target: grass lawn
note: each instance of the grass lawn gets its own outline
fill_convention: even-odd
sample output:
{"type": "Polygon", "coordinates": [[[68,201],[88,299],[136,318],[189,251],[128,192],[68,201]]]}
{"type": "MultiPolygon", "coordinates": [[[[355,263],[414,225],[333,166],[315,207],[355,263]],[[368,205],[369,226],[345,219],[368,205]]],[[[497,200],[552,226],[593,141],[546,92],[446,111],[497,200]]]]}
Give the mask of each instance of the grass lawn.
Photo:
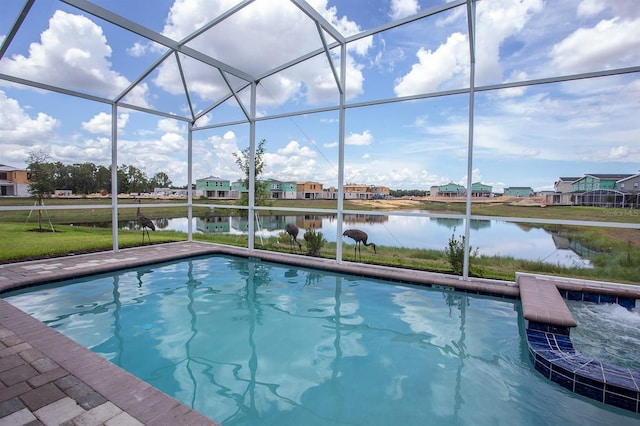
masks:
{"type": "MultiPolygon", "coordinates": [[[[4,242],[0,246],[0,263],[23,260],[97,251],[113,249],[111,229],[87,227],[55,225],[53,233],[49,227],[43,227],[43,232],[39,232],[37,224],[0,223],[0,233],[4,242]]],[[[187,239],[186,234],[172,231],[163,231],[161,232],[150,232],[152,243],[182,241],[187,239]]],[[[119,236],[120,248],[142,245],[141,231],[120,231],[119,236]]]]}

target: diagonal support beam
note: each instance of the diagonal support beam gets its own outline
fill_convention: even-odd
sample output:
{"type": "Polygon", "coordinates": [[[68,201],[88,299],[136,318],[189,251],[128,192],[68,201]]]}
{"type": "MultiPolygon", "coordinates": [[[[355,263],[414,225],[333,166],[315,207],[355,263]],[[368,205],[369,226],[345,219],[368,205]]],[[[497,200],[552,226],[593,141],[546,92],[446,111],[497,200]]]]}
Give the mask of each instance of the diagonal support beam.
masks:
{"type": "Polygon", "coordinates": [[[319,25],[324,30],[332,36],[337,42],[341,43],[345,43],[345,37],[332,25],[304,0],[291,0],[297,7],[311,19],[319,25]]]}
{"type": "Polygon", "coordinates": [[[164,46],[172,50],[180,52],[197,60],[249,82],[254,81],[254,77],[225,63],[217,60],[194,49],[182,45],[174,40],[114,13],[110,11],[85,0],[60,0],[69,5],[99,18],[140,36],[164,46]]]}
{"type": "Polygon", "coordinates": [[[24,21],[30,10],[35,1],[36,0],[28,0],[25,4],[22,10],[11,29],[5,38],[0,46],[0,59],[2,59],[13,39],[24,21]]]}

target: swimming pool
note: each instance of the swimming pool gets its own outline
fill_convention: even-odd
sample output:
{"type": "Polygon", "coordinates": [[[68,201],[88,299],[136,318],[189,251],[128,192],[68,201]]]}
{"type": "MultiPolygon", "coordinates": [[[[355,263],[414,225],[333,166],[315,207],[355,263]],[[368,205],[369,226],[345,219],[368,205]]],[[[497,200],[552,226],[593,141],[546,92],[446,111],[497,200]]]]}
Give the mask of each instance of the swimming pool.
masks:
{"type": "Polygon", "coordinates": [[[477,424],[637,424],[637,415],[578,396],[543,378],[530,365],[518,301],[429,289],[242,258],[211,256],[133,269],[5,294],[8,301],[148,382],[223,424],[477,424]]]}

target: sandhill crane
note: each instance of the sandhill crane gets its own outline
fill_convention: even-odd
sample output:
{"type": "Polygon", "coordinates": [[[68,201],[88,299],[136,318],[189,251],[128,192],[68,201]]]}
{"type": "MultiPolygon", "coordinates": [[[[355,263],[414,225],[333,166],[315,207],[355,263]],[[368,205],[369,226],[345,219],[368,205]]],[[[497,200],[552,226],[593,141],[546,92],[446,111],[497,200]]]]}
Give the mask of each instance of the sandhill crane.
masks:
{"type": "Polygon", "coordinates": [[[368,238],[368,234],[362,230],[354,229],[349,229],[344,231],[343,236],[346,236],[352,239],[356,242],[354,249],[354,259],[356,256],[356,249],[360,255],[361,260],[361,244],[364,244],[366,246],[372,246],[374,250],[374,253],[376,253],[376,245],[373,243],[367,243],[368,238]]]}
{"type": "Polygon", "coordinates": [[[291,251],[292,250],[293,252],[293,241],[297,244],[299,249],[301,250],[301,244],[297,239],[297,237],[299,233],[299,229],[295,224],[289,223],[285,225],[285,231],[289,234],[290,238],[291,251]]]}
{"type": "MultiPolygon", "coordinates": [[[[149,232],[147,228],[151,229],[153,232],[156,229],[154,223],[147,217],[141,214],[140,210],[140,206],[138,206],[136,214],[137,220],[140,225],[141,225],[142,229],[142,241],[144,244],[144,235],[146,229],[147,236],[150,244],[150,239],[149,232]]],[[[137,199],[138,204],[140,204],[142,200],[137,199]]]]}

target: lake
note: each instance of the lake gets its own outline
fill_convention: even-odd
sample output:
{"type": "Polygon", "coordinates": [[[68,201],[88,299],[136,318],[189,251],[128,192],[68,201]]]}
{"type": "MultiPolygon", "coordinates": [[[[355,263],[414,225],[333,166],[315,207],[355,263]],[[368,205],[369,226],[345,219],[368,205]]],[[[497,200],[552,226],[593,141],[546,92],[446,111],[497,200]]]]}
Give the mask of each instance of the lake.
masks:
{"type": "MultiPolygon", "coordinates": [[[[592,267],[588,257],[594,252],[560,235],[553,234],[543,229],[527,225],[494,220],[471,220],[470,241],[472,248],[477,248],[480,255],[510,256],[516,258],[544,262],[572,267],[592,267]]],[[[380,245],[400,247],[443,250],[454,232],[457,238],[464,233],[464,221],[460,219],[365,214],[351,215],[344,214],[343,230],[357,228],[367,232],[370,241],[380,245]]],[[[335,215],[275,215],[259,217],[260,223],[256,227],[256,238],[266,238],[280,235],[287,223],[294,223],[301,229],[298,238],[302,240],[305,229],[314,229],[322,232],[327,241],[336,242],[337,222],[335,215]]],[[[193,217],[193,231],[200,233],[247,234],[248,225],[247,218],[234,216],[193,217]]],[[[171,230],[188,232],[188,218],[178,218],[153,220],[159,230],[171,230]]],[[[134,222],[121,222],[120,227],[124,229],[137,229],[138,225],[134,222]]],[[[353,244],[352,240],[344,237],[344,243],[353,244]]]]}

